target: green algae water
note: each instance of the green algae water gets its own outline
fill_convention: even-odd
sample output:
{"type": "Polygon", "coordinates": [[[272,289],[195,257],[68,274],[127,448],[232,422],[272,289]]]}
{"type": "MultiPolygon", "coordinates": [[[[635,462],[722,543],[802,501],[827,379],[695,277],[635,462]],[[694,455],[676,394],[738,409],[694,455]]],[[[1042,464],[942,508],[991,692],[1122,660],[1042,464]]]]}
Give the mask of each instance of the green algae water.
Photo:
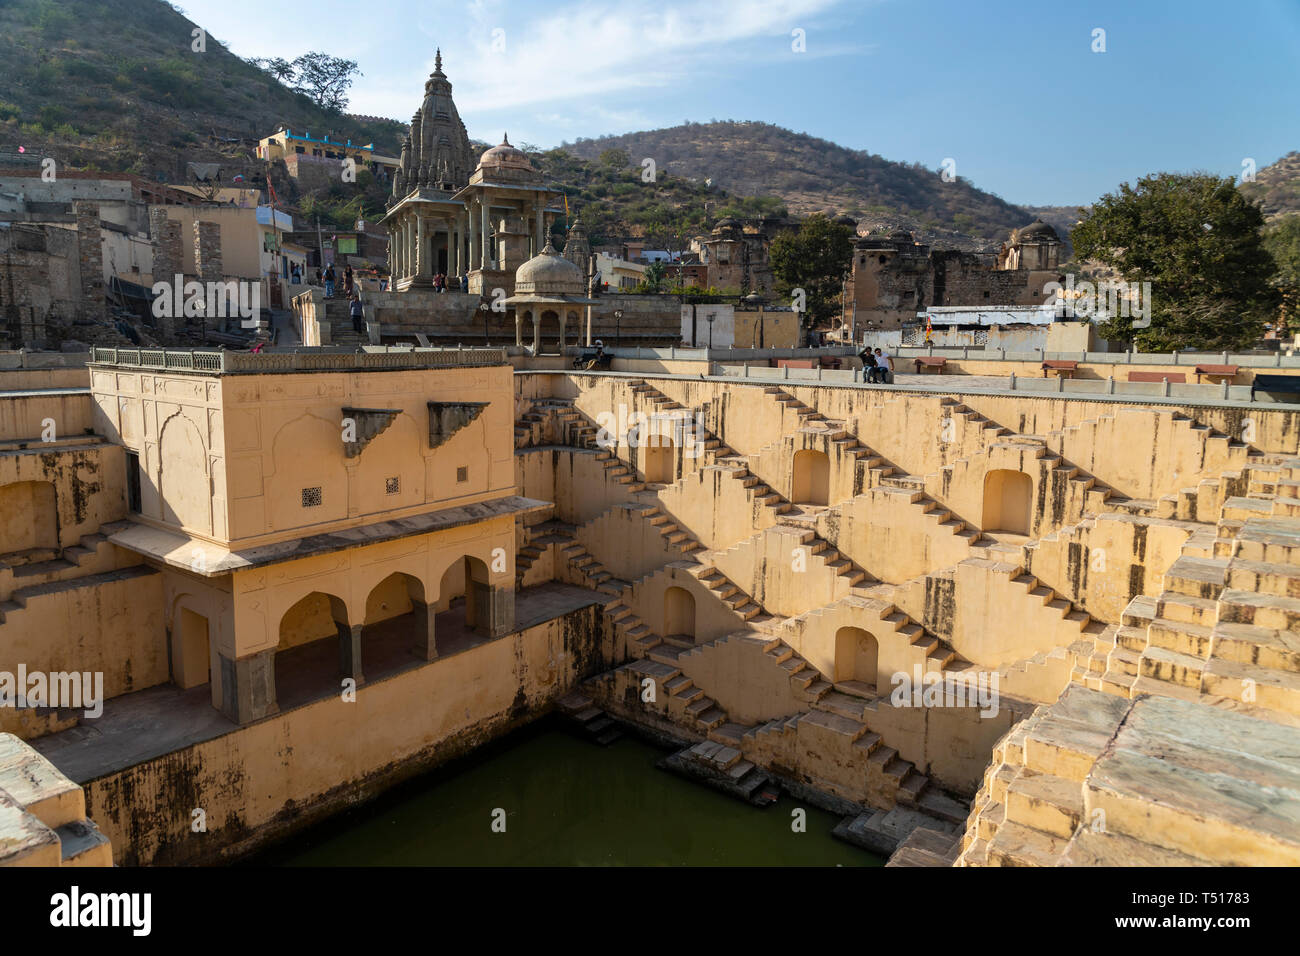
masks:
{"type": "Polygon", "coordinates": [[[474,755],[398,787],[369,804],[347,812],[247,860],[254,865],[297,866],[615,866],[619,865],[794,866],[880,866],[883,859],[830,837],[839,817],[786,796],[767,808],[757,808],[654,766],[667,752],[628,735],[605,748],[571,735],[548,720],[520,731],[474,755]],[[792,832],[792,810],[806,810],[806,832],[792,832]],[[495,810],[504,810],[505,833],[492,831],[495,810]]]}

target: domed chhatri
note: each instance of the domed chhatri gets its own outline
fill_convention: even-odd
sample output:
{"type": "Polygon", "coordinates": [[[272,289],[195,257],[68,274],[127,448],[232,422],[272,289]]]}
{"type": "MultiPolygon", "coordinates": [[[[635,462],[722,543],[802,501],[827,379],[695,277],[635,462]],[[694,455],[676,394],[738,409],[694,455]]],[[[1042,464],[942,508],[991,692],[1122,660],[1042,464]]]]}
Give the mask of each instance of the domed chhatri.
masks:
{"type": "Polygon", "coordinates": [[[540,253],[522,264],[517,270],[515,276],[515,294],[523,296],[583,296],[585,278],[578,266],[561,256],[548,239],[547,243],[540,253]]]}
{"type": "Polygon", "coordinates": [[[518,169],[535,172],[535,168],[525,153],[509,143],[507,134],[503,134],[503,139],[502,143],[487,150],[480,157],[478,167],[482,169],[494,167],[518,169]]]}
{"type": "Polygon", "coordinates": [[[1030,240],[1059,241],[1059,236],[1052,226],[1037,218],[1035,221],[1021,228],[1017,232],[1016,238],[1021,241],[1030,240]]]}

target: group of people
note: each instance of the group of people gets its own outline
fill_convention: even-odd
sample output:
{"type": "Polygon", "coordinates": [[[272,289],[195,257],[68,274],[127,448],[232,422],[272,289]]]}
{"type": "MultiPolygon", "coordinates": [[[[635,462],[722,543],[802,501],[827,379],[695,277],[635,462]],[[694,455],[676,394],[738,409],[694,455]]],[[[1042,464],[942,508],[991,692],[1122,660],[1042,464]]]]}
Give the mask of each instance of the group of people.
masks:
{"type": "MultiPolygon", "coordinates": [[[[326,298],[334,298],[337,276],[332,263],[327,265],[323,274],[319,268],[315,271],[317,284],[323,284],[326,298]]],[[[349,264],[345,267],[342,293],[344,298],[352,298],[354,293],[354,276],[352,268],[349,264]]]]}
{"type": "Polygon", "coordinates": [[[433,286],[435,292],[455,291],[468,292],[468,275],[452,276],[439,272],[433,278],[433,286]]]}
{"type": "Polygon", "coordinates": [[[859,355],[867,374],[866,379],[867,383],[891,383],[893,378],[893,367],[892,358],[878,347],[873,352],[870,347],[866,347],[859,355]]]}

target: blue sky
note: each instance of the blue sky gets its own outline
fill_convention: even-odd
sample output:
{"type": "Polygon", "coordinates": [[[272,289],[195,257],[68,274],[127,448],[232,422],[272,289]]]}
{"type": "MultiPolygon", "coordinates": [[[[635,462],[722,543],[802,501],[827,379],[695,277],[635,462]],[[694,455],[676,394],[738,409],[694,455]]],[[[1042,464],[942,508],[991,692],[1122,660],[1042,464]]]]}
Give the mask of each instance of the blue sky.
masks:
{"type": "Polygon", "coordinates": [[[951,157],[958,175],[1017,204],[1081,204],[1151,171],[1202,169],[1239,176],[1246,158],[1263,167],[1300,145],[1300,0],[1097,0],[1093,2],[970,0],[660,0],[651,3],[400,0],[271,5],[262,0],[180,0],[178,7],[241,56],[292,56],[314,49],[357,60],[364,75],[353,89],[350,110],[407,120],[417,107],[438,45],[469,135],[492,142],[508,130],[512,140],[549,148],[567,140],[716,119],[761,120],[936,170],[951,157]],[[1105,52],[1092,52],[1096,29],[1104,30],[1105,52]],[[805,51],[794,52],[795,30],[803,31],[805,51]]]}

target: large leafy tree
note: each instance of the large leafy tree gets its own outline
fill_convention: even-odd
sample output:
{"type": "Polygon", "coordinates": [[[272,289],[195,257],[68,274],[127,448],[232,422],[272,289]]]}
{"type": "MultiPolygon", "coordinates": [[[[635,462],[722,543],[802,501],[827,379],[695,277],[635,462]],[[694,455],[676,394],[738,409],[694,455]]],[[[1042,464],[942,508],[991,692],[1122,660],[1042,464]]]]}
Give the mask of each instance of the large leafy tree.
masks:
{"type": "Polygon", "coordinates": [[[292,62],[281,58],[256,58],[250,61],[270,74],[283,84],[305,95],[322,108],[340,113],[348,103],[348,92],[356,77],[361,76],[357,62],[314,51],[298,56],[292,62]]]}
{"type": "Polygon", "coordinates": [[[1264,240],[1278,267],[1274,282],[1282,298],[1282,309],[1285,319],[1291,330],[1300,330],[1300,214],[1290,214],[1274,222],[1265,232],[1264,240]]]}
{"type": "Polygon", "coordinates": [[[1266,323],[1274,318],[1280,295],[1272,282],[1277,267],[1262,239],[1263,216],[1258,206],[1242,196],[1232,179],[1206,174],[1160,173],[1140,179],[1135,187],[1123,183],[1118,192],[1103,196],[1070,235],[1077,258],[1096,260],[1114,269],[1128,283],[1151,282],[1150,325],[1136,328],[1132,318],[1115,317],[1099,323],[1099,331],[1105,338],[1135,342],[1142,351],[1163,351],[1184,348],[1221,350],[1245,347],[1260,337],[1266,323]]]}
{"type": "Polygon", "coordinates": [[[838,311],[842,282],[851,264],[853,230],[847,226],[834,223],[823,215],[818,214],[808,217],[797,232],[783,232],[773,240],[769,253],[773,273],[783,294],[791,294],[796,289],[803,289],[806,299],[807,312],[811,325],[825,325],[838,311]]]}

